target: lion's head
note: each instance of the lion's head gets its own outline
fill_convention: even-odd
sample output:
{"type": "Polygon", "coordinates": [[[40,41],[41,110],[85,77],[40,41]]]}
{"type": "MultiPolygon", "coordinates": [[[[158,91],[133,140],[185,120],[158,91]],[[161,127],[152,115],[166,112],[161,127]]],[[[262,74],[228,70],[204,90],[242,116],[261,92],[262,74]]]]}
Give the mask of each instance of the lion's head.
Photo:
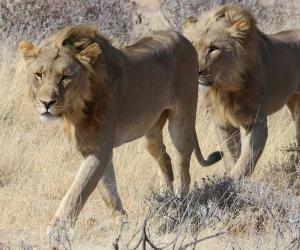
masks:
{"type": "Polygon", "coordinates": [[[58,32],[44,42],[38,47],[29,42],[25,41],[20,42],[19,49],[24,58],[27,63],[27,78],[29,83],[30,95],[42,121],[47,122],[66,115],[68,113],[78,114],[84,111],[85,105],[91,98],[92,92],[90,84],[93,74],[93,68],[95,64],[101,64],[101,43],[109,43],[104,38],[99,41],[97,31],[95,27],[90,25],[77,25],[68,27],[58,32]]]}
{"type": "Polygon", "coordinates": [[[203,14],[199,19],[190,17],[185,22],[183,28],[183,34],[192,42],[198,53],[199,67],[199,85],[207,89],[214,85],[229,91],[234,91],[239,87],[237,78],[241,77],[246,64],[248,65],[253,49],[249,52],[249,46],[253,45],[248,41],[253,40],[254,29],[256,28],[256,22],[253,16],[241,7],[225,5],[214,9],[203,14]]]}

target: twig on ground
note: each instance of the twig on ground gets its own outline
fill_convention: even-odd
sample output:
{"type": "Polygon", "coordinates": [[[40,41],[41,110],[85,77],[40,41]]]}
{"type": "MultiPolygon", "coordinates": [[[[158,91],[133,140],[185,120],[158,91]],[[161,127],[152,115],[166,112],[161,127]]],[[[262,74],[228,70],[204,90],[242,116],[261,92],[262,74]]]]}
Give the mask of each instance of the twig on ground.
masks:
{"type": "Polygon", "coordinates": [[[204,237],[200,239],[189,243],[179,248],[178,250],[182,250],[186,249],[191,246],[194,245],[195,245],[203,241],[213,238],[217,237],[224,234],[224,232],[220,232],[206,237],[204,237]]]}
{"type": "Polygon", "coordinates": [[[119,243],[124,227],[126,223],[127,225],[127,222],[122,222],[119,229],[118,234],[116,238],[113,243],[113,246],[115,250],[119,250],[119,243]]]}

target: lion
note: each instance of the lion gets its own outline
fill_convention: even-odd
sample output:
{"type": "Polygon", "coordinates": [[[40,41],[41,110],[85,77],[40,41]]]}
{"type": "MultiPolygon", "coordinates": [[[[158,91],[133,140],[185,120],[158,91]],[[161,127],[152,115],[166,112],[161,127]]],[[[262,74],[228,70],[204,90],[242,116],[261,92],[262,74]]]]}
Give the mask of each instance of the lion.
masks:
{"type": "Polygon", "coordinates": [[[199,77],[198,82],[200,87],[204,92],[203,97],[212,114],[216,126],[218,138],[224,154],[225,171],[233,178],[238,179],[251,175],[264,149],[268,135],[267,116],[279,110],[286,104],[291,112],[296,126],[296,136],[298,147],[300,143],[300,30],[283,31],[277,34],[267,35],[257,28],[255,19],[251,13],[239,6],[224,5],[206,12],[198,18],[191,17],[186,20],[183,27],[183,33],[194,45],[198,53],[199,69],[199,77]],[[241,141],[240,129],[245,130],[245,138],[241,141]]]}
{"type": "Polygon", "coordinates": [[[76,177],[63,199],[49,227],[50,241],[54,240],[59,230],[66,230],[74,225],[76,219],[89,196],[100,181],[101,194],[106,204],[117,214],[125,214],[118,192],[112,158],[113,148],[145,136],[147,141],[147,149],[158,163],[162,186],[172,191],[174,177],[170,158],[163,141],[162,130],[167,120],[169,133],[177,152],[175,165],[177,169],[175,177],[180,191],[188,190],[190,182],[189,168],[191,155],[194,150],[199,163],[204,166],[209,166],[221,159],[221,152],[214,152],[205,161],[200,150],[195,129],[195,123],[198,93],[197,94],[198,68],[197,52],[187,39],[173,31],[155,31],[135,44],[124,48],[113,47],[107,39],[101,35],[93,25],[77,25],[64,28],[48,38],[38,47],[27,41],[20,42],[19,49],[26,62],[30,94],[33,103],[41,120],[45,122],[62,119],[67,133],[83,157],[83,161],[76,177]]]}

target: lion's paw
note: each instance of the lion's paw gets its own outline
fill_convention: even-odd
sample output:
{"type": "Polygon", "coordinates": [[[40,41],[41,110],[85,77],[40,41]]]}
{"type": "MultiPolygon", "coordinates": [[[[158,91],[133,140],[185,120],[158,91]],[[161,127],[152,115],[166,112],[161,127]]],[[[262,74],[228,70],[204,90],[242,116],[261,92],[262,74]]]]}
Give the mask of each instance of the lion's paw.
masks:
{"type": "Polygon", "coordinates": [[[73,229],[71,228],[71,224],[64,221],[58,220],[56,220],[55,223],[50,224],[47,228],[46,230],[46,234],[47,240],[50,246],[50,249],[55,250],[71,250],[71,242],[73,238],[73,229]]]}
{"type": "Polygon", "coordinates": [[[113,216],[115,224],[119,226],[120,225],[124,223],[127,223],[128,221],[128,216],[125,210],[124,210],[120,212],[115,212],[113,216]]]}

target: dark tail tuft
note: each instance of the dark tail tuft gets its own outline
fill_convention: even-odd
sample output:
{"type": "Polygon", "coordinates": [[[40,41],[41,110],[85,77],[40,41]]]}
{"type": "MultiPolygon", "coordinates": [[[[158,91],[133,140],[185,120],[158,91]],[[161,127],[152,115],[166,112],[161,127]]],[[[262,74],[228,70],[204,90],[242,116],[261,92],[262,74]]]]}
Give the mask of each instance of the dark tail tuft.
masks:
{"type": "Polygon", "coordinates": [[[207,161],[208,162],[211,164],[213,164],[221,160],[222,159],[224,154],[222,153],[224,152],[217,151],[212,153],[208,156],[207,161]]]}

